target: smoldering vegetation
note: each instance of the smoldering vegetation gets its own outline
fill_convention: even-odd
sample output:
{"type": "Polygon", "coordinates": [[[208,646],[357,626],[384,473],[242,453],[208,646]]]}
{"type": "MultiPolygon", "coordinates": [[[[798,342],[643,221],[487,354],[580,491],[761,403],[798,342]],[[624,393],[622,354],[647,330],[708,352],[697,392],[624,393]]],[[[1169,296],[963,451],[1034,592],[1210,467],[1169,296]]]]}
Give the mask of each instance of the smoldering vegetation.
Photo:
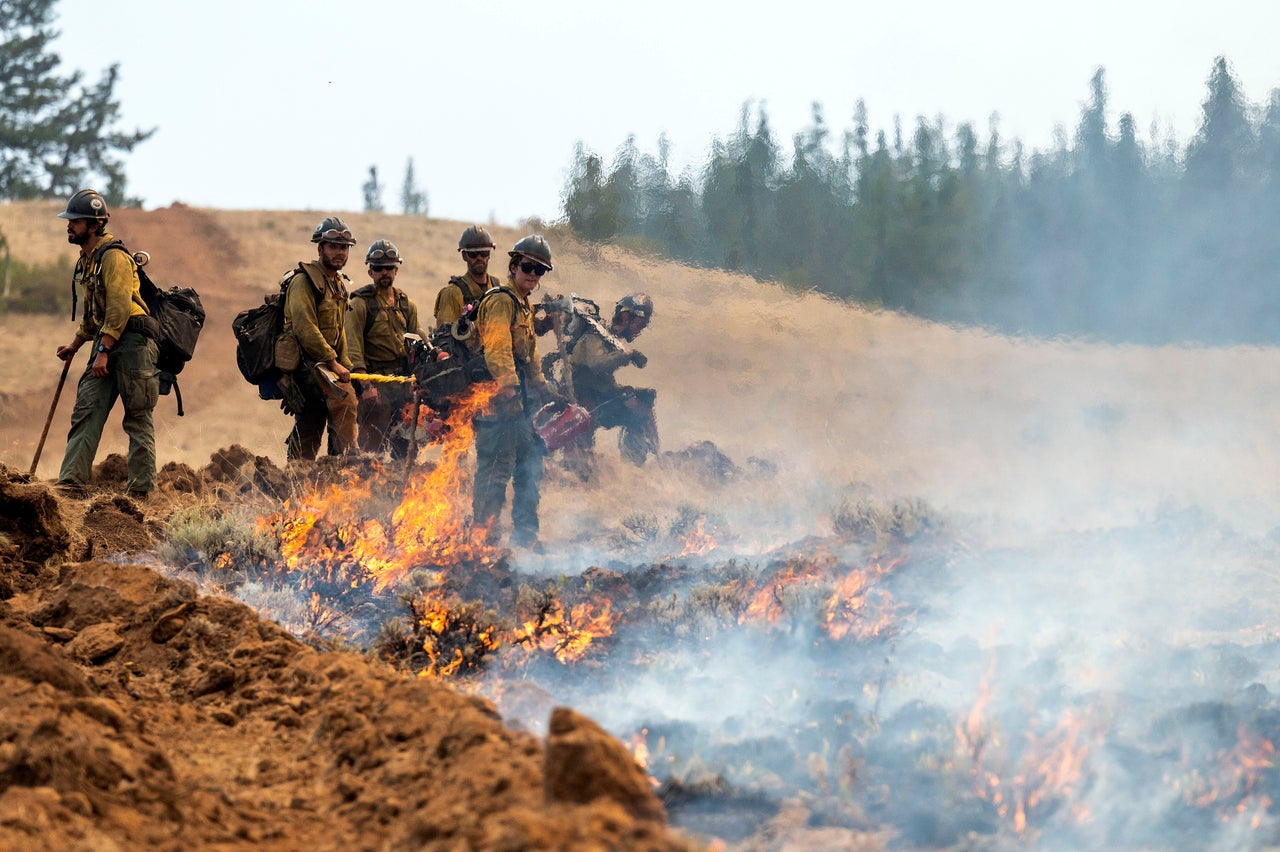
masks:
{"type": "MultiPolygon", "coordinates": [[[[920,499],[847,496],[812,509],[809,536],[760,526],[764,508],[784,494],[785,477],[764,467],[752,470],[703,447],[697,464],[675,451],[648,475],[684,497],[652,512],[595,515],[596,529],[544,554],[451,547],[405,560],[391,547],[394,511],[405,502],[402,472],[373,464],[343,472],[341,492],[327,487],[338,466],[324,462],[289,481],[283,510],[273,498],[245,534],[259,537],[232,561],[216,548],[189,552],[188,569],[265,611],[317,645],[354,644],[406,671],[437,677],[493,699],[508,724],[544,735],[551,708],[567,704],[601,721],[646,767],[674,825],[737,849],[816,848],[863,843],[878,848],[1018,847],[1259,849],[1275,837],[1277,673],[1273,566],[1280,536],[1201,509],[1163,502],[1146,516],[1101,527],[994,528],[920,499]],[[289,535],[299,522],[309,530],[301,540],[289,535]]],[[[250,504],[272,476],[242,457],[240,501],[250,504]]],[[[549,502],[584,496],[552,462],[549,502]]],[[[608,490],[625,471],[605,463],[595,487],[608,490]]]]}

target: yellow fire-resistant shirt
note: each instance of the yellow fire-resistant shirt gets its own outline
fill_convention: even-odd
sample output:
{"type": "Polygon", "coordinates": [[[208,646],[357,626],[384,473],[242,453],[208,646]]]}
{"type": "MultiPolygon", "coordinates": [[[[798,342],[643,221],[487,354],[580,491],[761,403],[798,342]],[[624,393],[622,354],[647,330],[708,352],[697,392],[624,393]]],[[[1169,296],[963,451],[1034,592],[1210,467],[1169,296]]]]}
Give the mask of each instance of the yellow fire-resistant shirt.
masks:
{"type": "MultiPolygon", "coordinates": [[[[392,304],[379,303],[376,308],[371,306],[371,299],[357,294],[352,296],[345,322],[348,354],[355,372],[366,372],[369,361],[391,362],[401,359],[405,354],[403,335],[407,332],[417,334],[425,340],[426,336],[419,325],[417,307],[398,289],[394,287],[392,304]],[[376,312],[370,324],[369,319],[370,309],[376,312]]],[[[375,294],[372,299],[380,298],[375,294]]]]}
{"type": "Polygon", "coordinates": [[[514,298],[502,293],[496,293],[481,301],[477,317],[477,329],[486,365],[498,387],[519,389],[522,377],[527,386],[545,390],[546,382],[541,372],[533,323],[532,307],[527,298],[520,296],[512,285],[504,285],[503,289],[511,293],[514,298]]]}
{"type": "Polygon", "coordinates": [[[319,262],[305,262],[300,264],[306,274],[294,274],[286,290],[284,334],[293,335],[305,356],[317,363],[336,360],[347,369],[351,369],[344,320],[348,304],[347,277],[339,271],[327,276],[319,262]]]}
{"type": "Polygon", "coordinates": [[[631,352],[610,347],[598,334],[587,332],[578,340],[568,358],[572,371],[574,389],[580,398],[596,402],[612,395],[618,387],[613,374],[617,370],[631,363],[631,352]]]}
{"type": "Polygon", "coordinates": [[[462,314],[467,303],[475,303],[488,289],[501,285],[500,280],[487,274],[484,282],[477,282],[469,272],[463,276],[455,276],[438,292],[434,309],[434,314],[437,328],[446,323],[456,321],[462,314]]]}
{"type": "MultiPolygon", "coordinates": [[[[81,323],[76,333],[82,339],[91,340],[100,333],[119,340],[130,317],[148,314],[141,293],[137,267],[128,252],[112,249],[102,253],[99,265],[95,265],[93,255],[82,250],[73,274],[73,284],[83,287],[85,292],[85,307],[81,323]]],[[[98,247],[116,239],[108,233],[99,238],[98,247]]]]}

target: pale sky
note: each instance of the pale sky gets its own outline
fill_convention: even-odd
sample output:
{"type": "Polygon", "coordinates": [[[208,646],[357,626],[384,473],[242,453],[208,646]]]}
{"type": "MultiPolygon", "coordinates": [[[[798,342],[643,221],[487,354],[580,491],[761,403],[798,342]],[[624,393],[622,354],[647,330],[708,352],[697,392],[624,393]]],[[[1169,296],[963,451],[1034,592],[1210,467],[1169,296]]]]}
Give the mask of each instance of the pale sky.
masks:
{"type": "Polygon", "coordinates": [[[1133,112],[1144,137],[1154,121],[1184,142],[1197,128],[1207,79],[1216,56],[1227,56],[1249,101],[1260,106],[1280,83],[1280,4],[1234,0],[1195,3],[1086,0],[1054,4],[1007,0],[897,4],[798,0],[786,2],[646,0],[634,3],[491,0],[473,3],[397,0],[224,0],[214,3],[125,0],[106,6],[87,0],[59,0],[61,70],[81,68],[92,83],[109,64],[120,63],[121,127],[159,128],[126,159],[130,189],[151,209],[176,201],[208,207],[359,211],[369,166],[378,166],[388,212],[398,212],[406,160],[411,156],[432,217],[513,225],[527,216],[555,219],[576,142],[609,159],[630,133],[642,151],[656,152],[659,134],[668,135],[675,170],[704,161],[713,139],[732,134],[744,102],[763,102],[777,137],[789,153],[791,136],[806,126],[816,100],[836,138],[849,127],[856,100],[865,99],[872,129],[890,130],[897,114],[908,131],[918,115],[973,122],[985,142],[990,115],[998,112],[1002,137],[1046,148],[1057,124],[1073,131],[1094,70],[1106,68],[1112,129],[1122,111],[1133,112]]]}

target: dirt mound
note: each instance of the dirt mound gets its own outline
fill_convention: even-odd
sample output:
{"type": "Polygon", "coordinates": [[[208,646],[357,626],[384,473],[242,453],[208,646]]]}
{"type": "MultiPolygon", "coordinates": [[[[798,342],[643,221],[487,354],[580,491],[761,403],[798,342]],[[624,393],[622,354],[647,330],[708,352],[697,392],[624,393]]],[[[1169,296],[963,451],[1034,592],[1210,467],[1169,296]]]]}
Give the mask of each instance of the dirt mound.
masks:
{"type": "MultiPolygon", "coordinates": [[[[353,653],[312,650],[240,603],[197,594],[194,587],[141,566],[92,560],[63,562],[83,550],[134,549],[150,544],[147,515],[155,510],[107,493],[73,502],[0,467],[5,546],[0,553],[0,846],[7,848],[107,848],[602,849],[676,850],[690,847],[665,827],[665,812],[629,753],[592,721],[561,707],[552,713],[548,740],[506,728],[491,702],[457,693],[435,681],[410,678],[353,653]]],[[[224,452],[200,473],[170,466],[169,484],[190,494],[236,483],[261,466],[249,453],[224,452]]]]}

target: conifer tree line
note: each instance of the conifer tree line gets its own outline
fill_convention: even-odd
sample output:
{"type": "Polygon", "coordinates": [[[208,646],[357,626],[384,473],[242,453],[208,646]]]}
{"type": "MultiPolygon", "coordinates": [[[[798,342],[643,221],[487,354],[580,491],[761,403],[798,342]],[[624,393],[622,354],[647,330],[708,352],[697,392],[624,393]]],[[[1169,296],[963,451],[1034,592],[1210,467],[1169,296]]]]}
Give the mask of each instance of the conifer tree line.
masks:
{"type": "Polygon", "coordinates": [[[39,198],[64,198],[89,185],[100,188],[120,206],[137,202],[126,193],[126,179],[121,156],[151,136],[155,129],[126,131],[117,127],[120,109],[115,94],[119,65],[110,65],[95,84],[86,84],[81,71],[60,74],[61,57],[50,48],[58,33],[53,27],[55,0],[0,0],[0,200],[39,198]]]}
{"type": "Polygon", "coordinates": [[[983,325],[1009,333],[1086,336],[1113,342],[1273,342],[1280,329],[1280,89],[1263,106],[1248,103],[1225,57],[1212,63],[1198,131],[1184,144],[1154,131],[1143,135],[1130,112],[1110,124],[1104,69],[1096,71],[1074,132],[1060,131],[1050,149],[1027,154],[1019,140],[1003,141],[994,120],[984,139],[966,122],[949,131],[942,118],[873,132],[864,103],[857,103],[850,127],[836,140],[815,104],[811,124],[794,138],[788,151],[774,136],[764,109],[744,108],[735,134],[714,142],[701,170],[672,175],[666,141],[660,138],[656,155],[641,153],[630,137],[609,163],[579,144],[562,197],[565,220],[583,238],[651,250],[690,264],[722,268],[947,322],[983,325]]]}

